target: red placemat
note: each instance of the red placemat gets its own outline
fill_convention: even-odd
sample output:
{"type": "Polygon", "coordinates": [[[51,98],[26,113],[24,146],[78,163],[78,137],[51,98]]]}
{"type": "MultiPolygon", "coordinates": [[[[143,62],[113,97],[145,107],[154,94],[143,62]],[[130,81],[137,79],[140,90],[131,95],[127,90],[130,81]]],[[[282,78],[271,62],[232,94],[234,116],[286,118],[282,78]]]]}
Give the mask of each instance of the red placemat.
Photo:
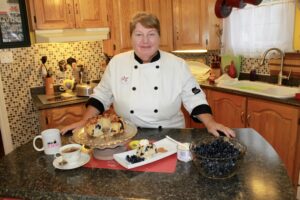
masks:
{"type": "Polygon", "coordinates": [[[92,156],[90,160],[87,164],[84,165],[84,167],[91,168],[100,168],[118,170],[123,170],[138,171],[151,172],[170,173],[174,173],[176,169],[177,160],[177,156],[178,155],[174,154],[172,155],[157,161],[138,167],[131,169],[126,169],[126,168],[122,166],[114,160],[98,160],[96,159],[92,156]]]}

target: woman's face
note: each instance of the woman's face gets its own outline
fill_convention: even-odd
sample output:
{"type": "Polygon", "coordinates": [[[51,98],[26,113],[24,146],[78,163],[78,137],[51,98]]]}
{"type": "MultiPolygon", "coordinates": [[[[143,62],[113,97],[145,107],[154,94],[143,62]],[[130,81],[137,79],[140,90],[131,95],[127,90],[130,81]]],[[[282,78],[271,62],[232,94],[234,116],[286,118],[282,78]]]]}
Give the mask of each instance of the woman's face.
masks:
{"type": "Polygon", "coordinates": [[[137,23],[135,28],[131,35],[132,45],[134,50],[138,57],[142,59],[144,63],[145,62],[149,62],[159,49],[160,37],[157,30],[154,28],[146,28],[139,23],[137,23]]]}

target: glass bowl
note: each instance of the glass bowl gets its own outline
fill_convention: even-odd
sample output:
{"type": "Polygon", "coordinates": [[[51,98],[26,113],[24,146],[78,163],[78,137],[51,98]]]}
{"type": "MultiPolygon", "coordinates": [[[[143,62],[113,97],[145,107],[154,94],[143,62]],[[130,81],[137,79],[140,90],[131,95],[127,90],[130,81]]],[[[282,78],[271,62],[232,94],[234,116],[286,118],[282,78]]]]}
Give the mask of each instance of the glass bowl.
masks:
{"type": "Polygon", "coordinates": [[[236,173],[240,166],[243,160],[244,156],[246,152],[246,147],[238,141],[238,140],[226,137],[209,137],[196,142],[191,145],[191,151],[193,155],[193,162],[199,172],[204,176],[209,178],[218,179],[222,179],[232,177],[236,173]]]}

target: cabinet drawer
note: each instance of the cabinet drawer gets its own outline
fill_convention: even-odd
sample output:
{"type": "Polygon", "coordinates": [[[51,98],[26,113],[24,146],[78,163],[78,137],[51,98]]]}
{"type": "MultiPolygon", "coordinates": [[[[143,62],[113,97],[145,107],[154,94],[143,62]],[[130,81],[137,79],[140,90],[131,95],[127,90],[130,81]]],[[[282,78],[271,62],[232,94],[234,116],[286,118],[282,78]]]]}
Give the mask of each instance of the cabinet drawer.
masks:
{"type": "Polygon", "coordinates": [[[84,113],[86,108],[84,103],[80,104],[78,104],[62,107],[47,109],[40,111],[40,119],[41,129],[43,130],[49,128],[62,128],[62,127],[70,124],[80,120],[82,117],[84,113]]]}

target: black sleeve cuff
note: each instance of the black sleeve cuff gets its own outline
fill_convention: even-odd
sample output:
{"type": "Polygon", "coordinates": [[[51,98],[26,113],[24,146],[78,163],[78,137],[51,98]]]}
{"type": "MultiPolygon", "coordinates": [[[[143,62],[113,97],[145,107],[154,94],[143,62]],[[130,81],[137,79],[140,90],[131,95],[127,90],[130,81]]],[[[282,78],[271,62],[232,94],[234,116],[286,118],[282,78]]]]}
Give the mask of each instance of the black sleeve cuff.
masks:
{"type": "Polygon", "coordinates": [[[86,104],[86,108],[88,106],[92,106],[96,108],[100,113],[101,114],[105,111],[104,106],[102,102],[94,98],[89,98],[89,99],[86,104]]]}
{"type": "Polygon", "coordinates": [[[205,104],[201,104],[203,105],[199,105],[195,107],[192,111],[190,116],[194,122],[201,123],[202,123],[197,117],[193,117],[198,115],[200,114],[204,114],[207,113],[212,114],[212,111],[209,105],[205,104]]]}

